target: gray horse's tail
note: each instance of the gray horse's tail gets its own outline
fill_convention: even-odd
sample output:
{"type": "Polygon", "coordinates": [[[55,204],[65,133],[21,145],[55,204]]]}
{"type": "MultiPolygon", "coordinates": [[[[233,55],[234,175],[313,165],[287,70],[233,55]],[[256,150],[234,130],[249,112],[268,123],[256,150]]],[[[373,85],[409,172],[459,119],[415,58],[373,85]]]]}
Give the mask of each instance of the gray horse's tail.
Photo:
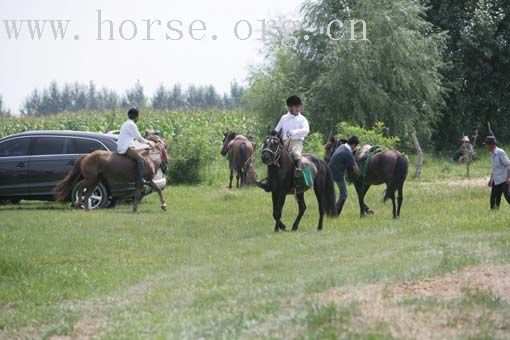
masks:
{"type": "Polygon", "coordinates": [[[408,171],[408,161],[406,157],[402,154],[398,154],[395,169],[394,176],[387,189],[385,194],[384,201],[388,201],[395,193],[400,187],[402,187],[407,177],[408,171]]]}

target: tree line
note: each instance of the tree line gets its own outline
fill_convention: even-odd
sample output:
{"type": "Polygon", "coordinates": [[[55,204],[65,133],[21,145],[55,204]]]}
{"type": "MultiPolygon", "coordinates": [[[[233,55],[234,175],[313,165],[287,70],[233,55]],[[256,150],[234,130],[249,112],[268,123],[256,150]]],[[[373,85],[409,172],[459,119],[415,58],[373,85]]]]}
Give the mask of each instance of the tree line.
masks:
{"type": "MultiPolygon", "coordinates": [[[[257,112],[269,123],[274,123],[285,109],[284,98],[290,93],[301,95],[305,101],[305,113],[309,113],[311,124],[326,135],[332,133],[337,122],[347,121],[369,128],[382,120],[392,133],[408,141],[414,130],[425,144],[440,149],[458,142],[463,134],[468,134],[475,128],[479,128],[481,133],[487,132],[487,123],[491,122],[496,134],[502,140],[510,142],[510,2],[503,0],[428,0],[424,1],[392,0],[306,0],[301,9],[302,22],[292,36],[299,37],[308,35],[309,39],[301,39],[294,49],[282,47],[280,42],[289,32],[279,31],[266,47],[267,60],[252,71],[245,99],[248,108],[257,112]],[[368,41],[349,41],[350,33],[346,29],[351,21],[363,19],[366,24],[368,41]],[[345,35],[345,39],[328,39],[326,29],[333,20],[341,20],[346,25],[332,25],[330,33],[336,37],[345,35]]],[[[362,35],[362,23],[356,23],[355,36],[362,35]]]]}
{"type": "MultiPolygon", "coordinates": [[[[83,110],[110,110],[116,108],[127,108],[131,107],[146,108],[152,108],[161,110],[196,109],[235,109],[239,107],[245,89],[235,81],[231,83],[230,92],[220,95],[213,85],[201,86],[191,85],[185,88],[178,84],[169,89],[161,84],[152,96],[147,96],[139,80],[121,96],[116,91],[105,88],[98,89],[93,81],[86,84],[75,83],[71,84],[67,83],[60,87],[56,81],[52,81],[49,86],[41,91],[36,89],[24,101],[21,108],[21,113],[27,115],[49,115],[64,112],[75,112],[83,110]]],[[[0,96],[0,113],[2,101],[0,96]]]]}

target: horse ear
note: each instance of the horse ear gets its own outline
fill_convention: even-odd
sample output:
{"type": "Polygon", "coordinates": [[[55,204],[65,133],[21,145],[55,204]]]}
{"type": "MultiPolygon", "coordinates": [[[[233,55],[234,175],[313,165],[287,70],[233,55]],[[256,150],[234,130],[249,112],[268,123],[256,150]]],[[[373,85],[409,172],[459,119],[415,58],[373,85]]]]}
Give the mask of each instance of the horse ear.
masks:
{"type": "Polygon", "coordinates": [[[277,133],[278,138],[282,139],[283,133],[283,129],[280,129],[277,133]]]}
{"type": "Polygon", "coordinates": [[[335,137],[330,137],[330,143],[335,143],[336,139],[335,141],[335,137]]]}
{"type": "Polygon", "coordinates": [[[271,126],[268,125],[267,128],[267,135],[270,135],[271,133],[271,126]]]}

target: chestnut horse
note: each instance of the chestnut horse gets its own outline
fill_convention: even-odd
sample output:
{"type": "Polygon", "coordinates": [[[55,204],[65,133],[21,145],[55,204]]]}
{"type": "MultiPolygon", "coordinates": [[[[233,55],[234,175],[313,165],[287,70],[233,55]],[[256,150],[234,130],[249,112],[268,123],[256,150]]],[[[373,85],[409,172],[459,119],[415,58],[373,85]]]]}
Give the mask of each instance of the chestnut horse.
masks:
{"type": "MultiPolygon", "coordinates": [[[[97,150],[87,155],[80,157],[75,163],[74,167],[63,180],[56,185],[53,192],[57,201],[63,201],[69,196],[74,186],[79,184],[79,201],[75,203],[77,207],[83,206],[87,212],[90,208],[89,199],[95,188],[103,179],[108,183],[117,182],[125,183],[126,186],[135,181],[136,171],[136,166],[135,161],[123,155],[108,151],[97,150]]],[[[156,135],[148,135],[147,139],[155,143],[149,148],[139,150],[144,158],[145,162],[144,173],[144,179],[148,181],[150,187],[158,193],[161,205],[161,209],[166,210],[166,205],[161,190],[153,181],[154,176],[160,168],[165,169],[168,161],[167,144],[163,139],[156,135]]],[[[135,189],[133,200],[133,212],[138,214],[138,203],[145,187],[135,189]]]]}
{"type": "Polygon", "coordinates": [[[229,188],[232,189],[233,174],[235,170],[236,173],[236,186],[237,188],[248,185],[248,174],[252,166],[253,156],[255,149],[255,144],[248,138],[236,132],[230,131],[224,133],[223,145],[221,151],[221,156],[227,156],[229,161],[230,177],[229,188]]]}

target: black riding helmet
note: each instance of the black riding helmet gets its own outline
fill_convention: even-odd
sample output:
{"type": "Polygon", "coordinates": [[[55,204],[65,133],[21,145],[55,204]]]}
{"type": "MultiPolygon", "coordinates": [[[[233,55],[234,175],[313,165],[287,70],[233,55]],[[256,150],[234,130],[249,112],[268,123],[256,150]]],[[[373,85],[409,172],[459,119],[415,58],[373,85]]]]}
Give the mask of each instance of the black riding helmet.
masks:
{"type": "Polygon", "coordinates": [[[297,106],[301,106],[303,104],[301,99],[298,96],[294,95],[287,99],[287,105],[288,107],[297,106]]]}

